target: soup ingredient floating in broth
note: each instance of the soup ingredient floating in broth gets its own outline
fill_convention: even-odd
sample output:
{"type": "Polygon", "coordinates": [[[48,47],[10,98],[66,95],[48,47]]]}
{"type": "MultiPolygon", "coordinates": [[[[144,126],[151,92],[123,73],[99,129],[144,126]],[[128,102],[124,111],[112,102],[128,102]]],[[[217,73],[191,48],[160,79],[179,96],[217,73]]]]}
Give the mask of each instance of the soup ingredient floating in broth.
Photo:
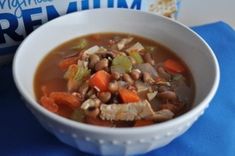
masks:
{"type": "Polygon", "coordinates": [[[39,67],[35,77],[35,89],[38,100],[43,107],[52,112],[65,117],[76,121],[94,125],[112,127],[123,127],[144,126],[166,121],[178,116],[187,111],[191,108],[193,102],[194,90],[193,80],[187,66],[176,56],[166,48],[153,41],[134,35],[114,33],[101,33],[81,37],[65,43],[54,50],[45,58],[39,67]],[[50,74],[46,72],[48,68],[53,69],[50,74]]]}

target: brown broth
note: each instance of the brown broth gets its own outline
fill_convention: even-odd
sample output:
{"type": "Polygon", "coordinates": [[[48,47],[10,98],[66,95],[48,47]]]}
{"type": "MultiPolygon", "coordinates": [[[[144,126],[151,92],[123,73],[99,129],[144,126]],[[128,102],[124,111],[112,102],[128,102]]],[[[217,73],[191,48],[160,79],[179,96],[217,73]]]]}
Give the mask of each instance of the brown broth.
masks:
{"type": "Polygon", "coordinates": [[[109,40],[118,37],[123,38],[129,36],[134,37],[134,41],[127,45],[127,47],[134,43],[138,41],[144,46],[150,46],[155,47],[155,50],[151,53],[156,63],[161,62],[168,58],[172,58],[182,63],[188,71],[184,74],[188,86],[190,91],[189,96],[189,100],[190,106],[182,112],[188,111],[187,110],[192,107],[194,98],[194,93],[195,93],[193,77],[188,68],[185,64],[176,54],[166,47],[152,40],[148,39],[138,36],[130,34],[116,33],[100,33],[96,34],[93,34],[80,37],[74,39],[64,43],[60,45],[51,51],[42,61],[39,65],[35,74],[34,83],[34,87],[35,95],[38,102],[40,98],[43,94],[41,88],[41,87],[46,85],[48,89],[48,92],[59,91],[67,91],[66,86],[66,81],[63,77],[65,73],[59,69],[58,66],[59,61],[63,59],[67,56],[78,51],[70,49],[74,46],[83,38],[89,41],[89,47],[96,45],[105,47],[109,47],[109,40]]]}

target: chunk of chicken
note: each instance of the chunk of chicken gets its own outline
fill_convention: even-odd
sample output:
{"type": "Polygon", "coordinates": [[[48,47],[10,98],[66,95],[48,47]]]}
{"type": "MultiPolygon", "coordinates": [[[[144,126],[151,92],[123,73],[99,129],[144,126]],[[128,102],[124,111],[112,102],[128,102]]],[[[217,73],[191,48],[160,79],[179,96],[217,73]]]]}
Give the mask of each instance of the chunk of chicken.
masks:
{"type": "Polygon", "coordinates": [[[174,114],[174,113],[167,109],[159,110],[161,111],[154,112],[150,104],[147,100],[146,100],[138,102],[125,104],[109,104],[111,105],[101,104],[100,107],[100,113],[99,115],[101,119],[105,120],[124,121],[131,121],[143,119],[147,119],[157,121],[157,122],[169,120],[169,119],[173,118],[174,114]]]}
{"type": "Polygon", "coordinates": [[[117,43],[118,50],[122,50],[125,46],[127,44],[131,42],[134,38],[132,37],[127,37],[129,38],[124,38],[120,41],[117,43]]]}
{"type": "Polygon", "coordinates": [[[104,120],[113,120],[117,121],[119,120],[126,121],[130,121],[142,119],[152,118],[154,115],[155,114],[150,104],[147,100],[143,101],[134,103],[122,104],[112,104],[108,105],[104,104],[101,104],[100,109],[100,118],[104,120]]]}
{"type": "Polygon", "coordinates": [[[142,44],[138,42],[126,50],[128,53],[132,51],[137,51],[138,52],[142,50],[144,50],[144,48],[142,44]]]}

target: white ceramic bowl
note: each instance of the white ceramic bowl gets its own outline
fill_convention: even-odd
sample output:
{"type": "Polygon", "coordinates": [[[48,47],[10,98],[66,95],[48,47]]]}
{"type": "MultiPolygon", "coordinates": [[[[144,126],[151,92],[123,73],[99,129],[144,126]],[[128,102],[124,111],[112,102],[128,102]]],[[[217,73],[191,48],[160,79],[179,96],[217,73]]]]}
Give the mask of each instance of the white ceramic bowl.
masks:
{"type": "Polygon", "coordinates": [[[183,133],[197,120],[199,116],[203,114],[209,103],[215,94],[219,81],[219,67],[216,58],[211,49],[204,40],[197,35],[192,30],[181,24],[161,16],[135,11],[115,9],[99,9],[101,10],[84,11],[63,16],[45,24],[39,28],[27,37],[18,49],[14,59],[13,71],[16,84],[19,90],[27,102],[27,106],[37,118],[42,125],[64,143],[71,145],[83,151],[95,154],[108,155],[118,155],[137,154],[144,153],[163,146],[169,143],[175,138],[179,136],[183,133]],[[47,53],[57,46],[64,42],[79,36],[98,32],[121,32],[132,33],[155,40],[175,51],[185,62],[189,67],[195,80],[196,88],[195,106],[192,110],[172,120],[150,126],[138,128],[110,128],[100,127],[78,123],[51,113],[42,107],[36,102],[33,87],[34,74],[39,63],[47,53]]]}

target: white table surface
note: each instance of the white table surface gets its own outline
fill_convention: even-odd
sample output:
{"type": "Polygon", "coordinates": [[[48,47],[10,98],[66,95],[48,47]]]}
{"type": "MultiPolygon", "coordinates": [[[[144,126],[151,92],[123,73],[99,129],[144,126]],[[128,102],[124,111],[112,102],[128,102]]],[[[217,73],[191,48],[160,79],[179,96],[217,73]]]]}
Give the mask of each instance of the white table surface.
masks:
{"type": "Polygon", "coordinates": [[[183,23],[189,26],[192,26],[204,24],[219,21],[223,21],[229,24],[234,28],[235,28],[235,0],[181,0],[181,7],[179,13],[178,20],[183,23]]]}

